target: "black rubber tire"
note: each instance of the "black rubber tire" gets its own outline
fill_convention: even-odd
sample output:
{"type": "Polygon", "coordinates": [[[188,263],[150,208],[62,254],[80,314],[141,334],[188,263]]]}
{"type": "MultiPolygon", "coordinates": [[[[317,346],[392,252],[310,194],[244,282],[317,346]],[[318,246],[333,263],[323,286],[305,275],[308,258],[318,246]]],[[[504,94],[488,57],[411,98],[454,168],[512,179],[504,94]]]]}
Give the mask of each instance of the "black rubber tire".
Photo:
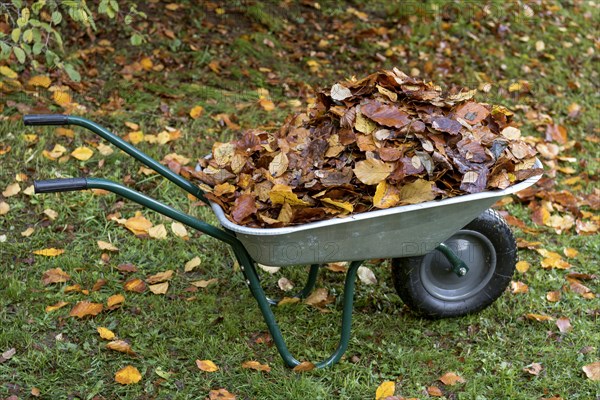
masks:
{"type": "Polygon", "coordinates": [[[438,289],[436,279],[441,276],[453,285],[452,289],[460,293],[461,278],[449,270],[449,264],[440,252],[436,250],[424,256],[392,259],[392,275],[395,288],[400,297],[409,308],[423,316],[434,319],[461,316],[479,311],[493,303],[506,289],[512,278],[517,260],[517,248],[515,239],[510,228],[501,216],[494,210],[488,209],[445,242],[448,245],[459,240],[467,241],[470,236],[476,241],[482,239],[481,257],[487,261],[472,265],[463,257],[469,268],[467,275],[472,274],[476,277],[483,277],[479,283],[474,283],[472,278],[470,285],[478,285],[464,289],[461,295],[454,296],[454,291],[448,289],[441,283],[438,289]],[[446,266],[439,269],[440,261],[446,266]],[[438,269],[432,270],[437,265],[438,269]]]}

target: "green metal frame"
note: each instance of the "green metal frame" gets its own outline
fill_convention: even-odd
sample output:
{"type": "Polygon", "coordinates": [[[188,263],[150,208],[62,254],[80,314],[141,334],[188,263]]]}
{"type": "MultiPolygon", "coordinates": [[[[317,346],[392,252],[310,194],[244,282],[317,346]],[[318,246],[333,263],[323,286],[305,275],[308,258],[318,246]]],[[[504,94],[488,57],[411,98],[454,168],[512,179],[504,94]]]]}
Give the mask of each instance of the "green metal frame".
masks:
{"type": "MultiPolygon", "coordinates": [[[[261,285],[254,261],[243,245],[234,234],[214,226],[166,205],[148,196],[120,184],[105,179],[85,178],[86,185],[68,187],[64,185],[61,191],[89,189],[93,188],[107,190],[171,218],[230,245],[238,261],[246,283],[257,302],[266,324],[280,355],[287,366],[294,367],[301,363],[289,351],[271,307],[278,302],[267,297],[261,285]]],[[[42,115],[31,125],[76,125],[89,129],[128,154],[201,200],[208,202],[200,188],[175,173],[122,139],[99,125],[82,117],[70,116],[42,115]]],[[[327,358],[314,364],[318,368],[328,367],[338,362],[348,347],[351,330],[353,303],[357,270],[363,261],[352,261],[349,266],[345,280],[340,335],[339,343],[335,351],[327,358]]],[[[453,266],[453,270],[460,276],[466,274],[468,268],[464,262],[458,258],[450,248],[442,244],[436,248],[445,255],[453,266]]],[[[297,296],[301,298],[308,296],[315,286],[319,269],[319,264],[313,264],[310,268],[308,279],[304,287],[297,296]]]]}

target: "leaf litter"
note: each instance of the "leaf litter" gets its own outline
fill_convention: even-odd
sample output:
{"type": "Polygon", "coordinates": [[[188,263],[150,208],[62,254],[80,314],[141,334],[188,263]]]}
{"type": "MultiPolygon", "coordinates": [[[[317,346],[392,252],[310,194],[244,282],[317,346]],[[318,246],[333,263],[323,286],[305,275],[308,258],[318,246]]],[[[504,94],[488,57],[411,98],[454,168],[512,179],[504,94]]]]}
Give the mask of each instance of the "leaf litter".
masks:
{"type": "Polygon", "coordinates": [[[211,158],[200,160],[200,170],[182,166],[181,173],[213,188],[207,197],[224,208],[227,216],[234,223],[252,227],[271,228],[301,224],[359,213],[489,190],[502,189],[542,172],[534,164],[537,151],[523,139],[520,129],[511,121],[512,113],[504,107],[473,101],[474,91],[443,91],[439,86],[409,76],[395,68],[333,85],[331,89],[318,92],[316,104],[305,113],[290,116],[276,132],[252,129],[244,131],[236,141],[214,144],[211,158]]]}

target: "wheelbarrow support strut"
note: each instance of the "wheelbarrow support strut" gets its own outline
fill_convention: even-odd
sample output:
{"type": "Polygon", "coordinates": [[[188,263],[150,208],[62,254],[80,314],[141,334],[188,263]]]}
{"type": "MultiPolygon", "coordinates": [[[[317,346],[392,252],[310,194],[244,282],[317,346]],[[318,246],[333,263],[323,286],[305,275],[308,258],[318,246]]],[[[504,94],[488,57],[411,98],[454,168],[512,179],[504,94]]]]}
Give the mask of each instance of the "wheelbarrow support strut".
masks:
{"type": "MultiPolygon", "coordinates": [[[[230,245],[238,261],[246,282],[259,307],[276,347],[287,366],[294,367],[302,363],[293,357],[284,340],[282,333],[271,308],[277,301],[269,299],[265,294],[255,267],[255,263],[241,242],[231,233],[207,223],[164,204],[150,197],[120,184],[105,179],[89,178],[71,178],[39,181],[34,181],[35,193],[50,193],[91,189],[100,189],[107,190],[171,218],[230,245]]],[[[25,125],[79,125],[97,134],[123,151],[201,200],[208,203],[201,189],[172,171],[100,125],[81,117],[62,115],[26,115],[23,119],[25,125]]],[[[328,358],[315,364],[316,368],[331,366],[339,361],[348,347],[350,337],[356,274],[363,261],[354,261],[349,264],[345,280],[340,338],[337,348],[328,358]]],[[[306,297],[314,287],[320,265],[312,264],[306,284],[297,297],[306,297]]],[[[448,248],[444,247],[440,250],[452,264],[456,273],[462,275],[466,265],[448,248]]]]}

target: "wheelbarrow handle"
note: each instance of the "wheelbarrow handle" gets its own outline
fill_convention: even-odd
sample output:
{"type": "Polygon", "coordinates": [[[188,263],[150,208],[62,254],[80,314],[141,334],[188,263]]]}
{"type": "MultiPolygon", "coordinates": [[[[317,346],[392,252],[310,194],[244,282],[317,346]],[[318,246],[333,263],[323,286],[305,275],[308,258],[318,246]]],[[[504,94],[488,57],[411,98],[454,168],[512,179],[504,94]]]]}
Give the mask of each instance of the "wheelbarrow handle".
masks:
{"type": "Polygon", "coordinates": [[[67,115],[55,114],[33,114],[29,115],[23,115],[23,121],[24,125],[33,126],[56,125],[68,125],[69,123],[67,115]]]}
{"type": "Polygon", "coordinates": [[[42,180],[38,181],[34,180],[34,189],[35,193],[49,193],[84,190],[87,189],[88,183],[86,178],[81,177],[79,178],[68,178],[60,179],[42,180]]]}

